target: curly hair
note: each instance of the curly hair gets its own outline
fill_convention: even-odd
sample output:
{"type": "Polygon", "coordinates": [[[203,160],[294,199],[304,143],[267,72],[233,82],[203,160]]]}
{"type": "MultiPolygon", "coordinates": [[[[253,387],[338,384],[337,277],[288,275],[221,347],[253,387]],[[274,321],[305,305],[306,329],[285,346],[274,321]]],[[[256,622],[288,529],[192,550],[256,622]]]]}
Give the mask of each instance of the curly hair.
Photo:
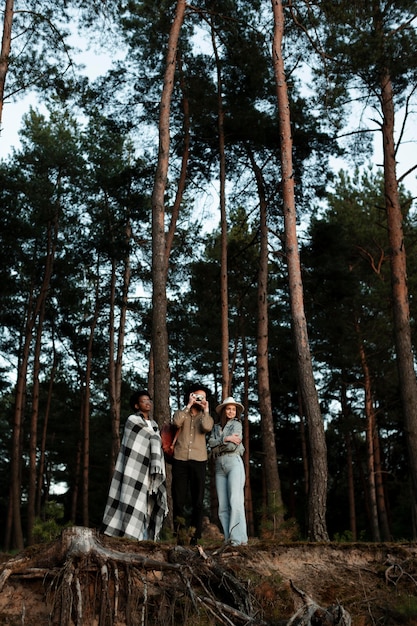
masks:
{"type": "Polygon", "coordinates": [[[146,390],[139,390],[132,394],[130,398],[130,408],[135,411],[137,410],[136,407],[141,396],[146,396],[150,398],[150,393],[146,390]]]}

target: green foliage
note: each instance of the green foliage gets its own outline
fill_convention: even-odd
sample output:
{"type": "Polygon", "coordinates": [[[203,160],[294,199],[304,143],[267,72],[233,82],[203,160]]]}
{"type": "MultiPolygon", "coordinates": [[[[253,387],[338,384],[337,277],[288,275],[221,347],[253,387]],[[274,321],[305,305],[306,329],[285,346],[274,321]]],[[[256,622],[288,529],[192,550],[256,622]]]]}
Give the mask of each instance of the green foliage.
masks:
{"type": "Polygon", "coordinates": [[[260,536],[264,539],[271,539],[280,541],[282,536],[286,534],[289,527],[292,533],[294,520],[288,522],[284,522],[284,518],[285,510],[283,506],[279,504],[274,504],[275,500],[275,494],[268,494],[270,502],[262,507],[260,514],[261,519],[260,526],[260,536]]]}
{"type": "Polygon", "coordinates": [[[174,527],[176,531],[176,538],[178,545],[190,545],[191,540],[193,537],[196,529],[191,526],[187,526],[186,519],[182,517],[177,517],[174,521],[174,527]]]}
{"type": "MultiPolygon", "coordinates": [[[[417,598],[413,595],[404,595],[402,594],[398,596],[395,608],[396,616],[398,620],[404,620],[417,619],[417,598]]],[[[403,623],[407,623],[405,620],[403,623]]]]}
{"type": "MultiPolygon", "coordinates": [[[[122,422],[129,410],[127,402],[131,387],[146,382],[150,347],[151,197],[158,144],[156,130],[167,39],[175,4],[170,0],[106,4],[109,20],[103,20],[96,2],[75,7],[85,26],[92,27],[88,40],[109,38],[110,54],[122,41],[127,53],[109,72],[90,83],[72,61],[67,28],[72,3],[58,1],[58,12],[42,1],[35,12],[19,8],[7,86],[13,92],[31,82],[39,93],[38,103],[50,103],[44,114],[31,109],[23,121],[20,148],[0,163],[0,275],[2,294],[0,313],[1,383],[0,526],[5,526],[9,488],[9,464],[14,402],[13,388],[33,303],[42,292],[47,255],[55,256],[42,327],[38,443],[46,424],[47,481],[67,483],[65,521],[70,516],[68,502],[80,484],[78,453],[82,446],[81,411],[85,392],[88,341],[95,312],[90,398],[90,524],[99,526],[108,488],[111,439],[108,374],[111,359],[109,333],[119,325],[123,298],[127,293],[127,333],[123,348],[121,408],[122,422]]],[[[186,186],[170,259],[168,320],[172,397],[181,406],[183,381],[196,372],[213,383],[215,397],[219,395],[220,363],[219,232],[215,229],[219,167],[218,96],[222,96],[226,145],[230,351],[233,356],[233,392],[249,391],[251,476],[257,532],[302,536],[306,505],[297,368],[292,340],[282,232],[282,207],[276,98],[270,54],[270,4],[247,2],[198,2],[188,7],[181,35],[170,122],[171,147],[166,198],[167,222],[172,210],[183,153],[186,124],[191,124],[186,186]],[[260,166],[265,184],[270,236],[269,312],[269,357],[272,403],[283,496],[289,519],[279,529],[276,522],[284,511],[270,511],[262,518],[262,450],[257,411],[256,327],[259,242],[258,199],[251,158],[260,166]],[[211,44],[213,36],[220,61],[216,65],[211,44]],[[215,207],[208,222],[208,196],[215,207]]],[[[382,177],[357,169],[335,176],[332,194],[325,196],[326,185],[333,175],[327,159],[341,155],[336,136],[351,131],[344,116],[353,86],[359,102],[379,106],[378,83],[383,67],[391,71],[397,108],[416,84],[416,31],[407,21],[414,4],[408,0],[394,3],[335,2],[325,1],[306,7],[301,3],[291,9],[323,46],[319,62],[288,18],[285,46],[293,135],[297,205],[302,223],[302,259],[307,319],[326,429],[330,474],[328,516],[333,537],[348,541],[347,518],[346,433],[351,433],[356,453],[354,472],[358,527],[367,529],[366,504],[361,472],[365,454],[363,438],[363,386],[358,350],[360,336],[371,368],[385,468],[384,479],[391,512],[393,536],[406,537],[411,533],[407,466],[392,337],[389,260],[382,177]],[[337,414],[343,388],[348,390],[349,414],[337,414]],[[382,31],[375,31],[376,9],[381,12],[382,31]],[[316,69],[304,74],[308,63],[316,69]],[[311,210],[320,201],[320,212],[311,210]]],[[[416,226],[410,194],[401,194],[408,256],[412,328],[415,345],[417,306],[416,226]]],[[[32,394],[33,351],[29,359],[22,440],[22,489],[26,490],[32,394]]],[[[64,521],[52,512],[35,530],[42,539],[53,535],[64,521]]],[[[363,161],[368,143],[355,141],[357,166],[363,161]]],[[[79,501],[75,521],[81,518],[79,501]]]]}
{"type": "Polygon", "coordinates": [[[356,539],[353,537],[353,533],[349,530],[346,530],[340,533],[335,533],[333,537],[333,541],[343,543],[350,543],[356,541],[365,541],[366,537],[366,533],[365,531],[361,531],[356,539]]]}
{"type": "Polygon", "coordinates": [[[55,501],[49,501],[44,505],[42,518],[36,518],[33,529],[33,539],[35,543],[47,543],[57,539],[60,535],[63,529],[71,526],[70,523],[63,524],[64,516],[64,509],[63,505],[55,501]]]}
{"type": "MultiPolygon", "coordinates": [[[[389,81],[393,89],[393,108],[397,117],[409,98],[414,99],[417,80],[417,33],[414,19],[416,6],[409,0],[394,3],[386,2],[358,2],[325,0],[313,5],[301,2],[297,7],[297,21],[308,31],[311,48],[308,67],[313,69],[314,99],[322,113],[322,118],[339,138],[339,145],[352,159],[353,164],[359,165],[368,156],[372,154],[375,131],[382,130],[381,89],[389,81]]],[[[404,130],[413,127],[413,117],[406,113],[406,117],[395,123],[404,130]]]]}

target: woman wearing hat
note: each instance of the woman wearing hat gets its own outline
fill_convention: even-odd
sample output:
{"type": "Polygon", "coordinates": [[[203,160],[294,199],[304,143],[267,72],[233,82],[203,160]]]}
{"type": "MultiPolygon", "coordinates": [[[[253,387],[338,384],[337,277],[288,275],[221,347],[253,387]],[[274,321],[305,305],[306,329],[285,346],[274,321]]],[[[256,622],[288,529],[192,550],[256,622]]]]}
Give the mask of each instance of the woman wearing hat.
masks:
{"type": "Polygon", "coordinates": [[[220,417],[220,423],[215,424],[209,439],[209,444],[216,459],[215,471],[216,487],[219,505],[218,514],[223,529],[225,541],[233,545],[246,544],[248,539],[244,503],[245,470],[242,458],[244,451],[242,443],[242,424],[240,418],[244,406],[229,396],[221,404],[216,407],[216,412],[220,417]]]}

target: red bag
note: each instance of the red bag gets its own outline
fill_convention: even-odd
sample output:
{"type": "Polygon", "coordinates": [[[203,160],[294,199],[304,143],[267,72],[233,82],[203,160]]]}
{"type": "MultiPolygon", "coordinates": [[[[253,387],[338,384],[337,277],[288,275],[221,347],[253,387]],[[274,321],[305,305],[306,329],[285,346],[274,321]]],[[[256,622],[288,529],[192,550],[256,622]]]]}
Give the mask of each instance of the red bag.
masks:
{"type": "Polygon", "coordinates": [[[162,425],[160,433],[161,435],[162,447],[166,462],[171,463],[174,451],[175,444],[179,434],[179,429],[171,422],[166,422],[162,425]]]}

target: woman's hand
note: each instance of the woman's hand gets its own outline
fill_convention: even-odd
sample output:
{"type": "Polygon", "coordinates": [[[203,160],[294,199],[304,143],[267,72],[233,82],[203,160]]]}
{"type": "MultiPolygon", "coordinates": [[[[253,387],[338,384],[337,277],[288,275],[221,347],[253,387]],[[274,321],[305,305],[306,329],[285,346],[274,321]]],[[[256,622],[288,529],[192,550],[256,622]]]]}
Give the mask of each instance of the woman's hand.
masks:
{"type": "Polygon", "coordinates": [[[240,444],[242,440],[240,436],[238,434],[234,433],[234,434],[228,436],[224,438],[224,443],[230,442],[236,445],[238,445],[240,444]]]}

